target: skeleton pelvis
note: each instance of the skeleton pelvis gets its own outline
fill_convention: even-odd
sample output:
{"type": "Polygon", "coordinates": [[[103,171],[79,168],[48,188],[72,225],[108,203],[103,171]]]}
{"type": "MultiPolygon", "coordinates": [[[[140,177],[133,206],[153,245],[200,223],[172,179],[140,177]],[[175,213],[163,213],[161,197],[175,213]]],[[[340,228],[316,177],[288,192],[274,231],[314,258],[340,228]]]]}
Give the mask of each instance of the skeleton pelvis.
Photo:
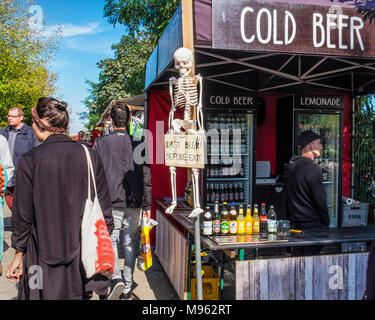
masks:
{"type": "Polygon", "coordinates": [[[172,122],[172,126],[175,131],[180,132],[182,127],[185,131],[192,129],[196,122],[196,120],[190,120],[174,119],[172,122]]]}

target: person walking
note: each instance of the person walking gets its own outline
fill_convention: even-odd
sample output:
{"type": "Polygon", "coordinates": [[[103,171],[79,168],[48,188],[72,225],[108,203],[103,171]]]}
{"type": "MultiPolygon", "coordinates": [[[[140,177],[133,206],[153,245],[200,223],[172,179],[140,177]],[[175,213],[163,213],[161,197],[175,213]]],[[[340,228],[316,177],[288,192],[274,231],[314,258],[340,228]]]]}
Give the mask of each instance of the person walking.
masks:
{"type": "Polygon", "coordinates": [[[112,212],[115,226],[111,238],[115,252],[115,266],[113,275],[110,284],[109,300],[126,300],[130,299],[132,293],[133,275],[140,242],[140,221],[141,215],[149,220],[151,215],[151,181],[150,168],[145,165],[139,165],[134,162],[133,155],[133,148],[137,143],[133,142],[127,131],[127,127],[130,119],[130,112],[127,106],[122,103],[118,103],[112,106],[110,113],[111,122],[114,128],[113,133],[98,138],[95,143],[94,148],[102,158],[105,169],[111,197],[112,205],[112,212]],[[119,259],[119,252],[123,252],[125,261],[122,275],[121,273],[119,259]]]}
{"type": "Polygon", "coordinates": [[[82,131],[81,130],[78,134],[78,140],[76,142],[85,146],[90,147],[91,147],[91,144],[88,143],[85,138],[85,133],[82,131]]]}
{"type": "Polygon", "coordinates": [[[0,251],[0,277],[2,274],[2,269],[3,245],[4,224],[3,215],[3,208],[5,195],[8,182],[13,176],[14,168],[7,140],[2,136],[0,134],[0,193],[0,251]]]}
{"type": "MultiPolygon", "coordinates": [[[[16,171],[19,158],[24,154],[39,144],[31,127],[24,123],[24,113],[22,109],[18,106],[14,106],[9,109],[8,114],[8,122],[9,126],[4,127],[0,130],[0,134],[4,136],[8,140],[11,156],[12,154],[13,163],[16,171]]],[[[9,208],[12,210],[13,204],[13,197],[15,186],[15,173],[8,183],[6,199],[6,202],[9,208]]]]}
{"type": "MultiPolygon", "coordinates": [[[[87,279],[80,255],[81,249],[81,226],[88,189],[88,168],[86,155],[83,147],[71,139],[66,134],[69,122],[67,104],[52,98],[39,98],[38,104],[32,109],[33,128],[38,139],[44,143],[23,155],[19,160],[17,169],[15,202],[12,217],[12,246],[16,251],[13,260],[7,269],[6,276],[11,281],[20,280],[19,286],[18,299],[78,300],[86,298],[86,293],[94,291],[101,296],[108,294],[108,278],[100,275],[87,279]]],[[[89,149],[93,166],[99,201],[109,232],[113,231],[113,220],[111,210],[111,202],[102,161],[97,153],[89,149]]],[[[94,195],[93,183],[91,181],[92,199],[94,195]]]]}
{"type": "MultiPolygon", "coordinates": [[[[297,145],[301,152],[301,156],[292,156],[284,171],[284,178],[287,194],[290,219],[294,228],[301,229],[323,228],[329,226],[329,219],[326,196],[324,190],[322,172],[318,165],[313,163],[314,159],[319,157],[323,148],[320,140],[321,136],[310,130],[306,130],[297,137],[297,145]]],[[[307,246],[305,247],[295,247],[294,254],[299,255],[306,255],[319,254],[323,246],[307,246]]]]}

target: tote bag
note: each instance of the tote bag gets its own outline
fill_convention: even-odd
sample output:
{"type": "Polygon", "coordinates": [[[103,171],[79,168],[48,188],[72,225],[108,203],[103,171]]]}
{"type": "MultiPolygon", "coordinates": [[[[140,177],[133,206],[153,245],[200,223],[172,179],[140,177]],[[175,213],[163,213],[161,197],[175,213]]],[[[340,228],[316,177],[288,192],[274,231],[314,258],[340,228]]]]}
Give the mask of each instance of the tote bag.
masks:
{"type": "Polygon", "coordinates": [[[88,169],[88,197],[86,201],[85,206],[81,229],[81,257],[86,273],[87,278],[90,278],[96,274],[102,274],[108,276],[113,275],[115,256],[112,244],[108,230],[100,205],[97,195],[96,183],[90,155],[87,147],[82,145],[86,154],[88,169]],[[94,196],[94,201],[91,200],[91,181],[90,176],[93,182],[95,195],[94,196]]]}

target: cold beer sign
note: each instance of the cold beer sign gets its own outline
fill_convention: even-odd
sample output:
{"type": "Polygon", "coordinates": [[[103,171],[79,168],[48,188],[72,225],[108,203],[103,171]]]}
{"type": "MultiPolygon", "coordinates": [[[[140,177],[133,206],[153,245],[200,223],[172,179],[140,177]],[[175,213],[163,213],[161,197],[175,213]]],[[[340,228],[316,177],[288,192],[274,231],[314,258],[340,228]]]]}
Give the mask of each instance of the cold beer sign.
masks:
{"type": "Polygon", "coordinates": [[[282,2],[239,0],[234,1],[220,0],[213,0],[213,48],[222,49],[228,48],[242,50],[284,52],[315,54],[375,57],[375,43],[373,39],[375,35],[375,25],[363,19],[354,7],[341,7],[332,2],[332,6],[322,6],[303,4],[297,4],[287,0],[282,2]]]}

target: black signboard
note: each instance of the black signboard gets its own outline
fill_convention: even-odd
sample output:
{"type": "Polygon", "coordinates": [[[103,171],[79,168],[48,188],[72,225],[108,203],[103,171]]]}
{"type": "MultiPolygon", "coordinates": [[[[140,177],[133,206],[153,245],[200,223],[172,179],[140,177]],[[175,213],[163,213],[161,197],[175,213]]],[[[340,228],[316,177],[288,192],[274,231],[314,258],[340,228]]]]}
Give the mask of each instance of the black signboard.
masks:
{"type": "Polygon", "coordinates": [[[322,95],[296,95],[295,108],[298,109],[329,109],[340,110],[344,109],[344,96],[322,95]]]}
{"type": "Polygon", "coordinates": [[[231,92],[223,92],[218,91],[214,92],[205,92],[203,100],[203,108],[224,108],[253,109],[257,108],[258,102],[256,96],[242,92],[241,93],[231,92]]]}
{"type": "Polygon", "coordinates": [[[321,6],[317,0],[317,5],[297,3],[291,1],[279,2],[252,0],[212,0],[212,47],[218,49],[245,50],[268,52],[302,53],[311,54],[368,57],[375,57],[375,41],[373,41],[375,32],[375,25],[354,7],[339,6],[337,2],[332,2],[332,6],[321,6]]]}

